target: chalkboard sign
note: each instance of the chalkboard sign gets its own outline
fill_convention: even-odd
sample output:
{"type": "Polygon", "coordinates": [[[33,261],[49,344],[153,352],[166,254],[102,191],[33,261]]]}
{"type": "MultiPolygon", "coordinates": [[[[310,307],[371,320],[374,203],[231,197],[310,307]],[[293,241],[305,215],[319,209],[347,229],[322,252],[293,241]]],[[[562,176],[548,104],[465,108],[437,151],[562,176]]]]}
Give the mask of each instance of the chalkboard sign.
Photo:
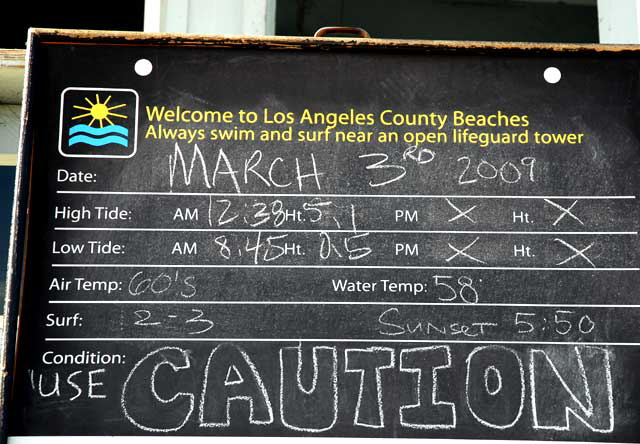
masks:
{"type": "Polygon", "coordinates": [[[37,30],[30,32],[27,87],[9,282],[4,427],[12,442],[46,442],[49,436],[170,436],[177,437],[217,435],[465,438],[640,442],[640,288],[638,227],[640,219],[640,58],[634,47],[463,44],[365,39],[223,38],[37,30]]]}

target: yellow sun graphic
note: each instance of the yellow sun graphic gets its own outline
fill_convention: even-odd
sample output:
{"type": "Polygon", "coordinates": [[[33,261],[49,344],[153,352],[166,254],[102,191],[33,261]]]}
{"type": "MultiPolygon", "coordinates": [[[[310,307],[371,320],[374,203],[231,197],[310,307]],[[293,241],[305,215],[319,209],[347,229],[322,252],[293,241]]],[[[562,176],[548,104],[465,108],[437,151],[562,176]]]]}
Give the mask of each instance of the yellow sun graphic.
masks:
{"type": "Polygon", "coordinates": [[[109,117],[118,117],[126,120],[127,116],[112,112],[112,110],[124,107],[127,105],[125,104],[121,104],[109,107],[107,105],[111,98],[109,95],[104,102],[100,102],[99,94],[96,94],[95,103],[93,103],[85,96],[85,100],[91,107],[89,107],[74,105],[74,108],[86,111],[86,113],[72,117],[72,120],[74,120],[86,117],[91,119],[88,125],[92,126],[95,121],[98,121],[101,129],[104,126],[103,121],[107,121],[111,125],[115,125],[109,117]]]}

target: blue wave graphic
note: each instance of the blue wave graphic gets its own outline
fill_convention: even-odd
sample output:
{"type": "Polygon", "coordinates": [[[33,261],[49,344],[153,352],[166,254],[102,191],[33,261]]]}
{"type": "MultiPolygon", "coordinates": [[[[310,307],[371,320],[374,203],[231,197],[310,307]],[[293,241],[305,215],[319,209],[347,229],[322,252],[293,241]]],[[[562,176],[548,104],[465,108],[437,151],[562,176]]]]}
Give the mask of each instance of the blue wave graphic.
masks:
{"type": "Polygon", "coordinates": [[[79,124],[69,128],[69,136],[78,133],[87,133],[94,136],[100,136],[111,133],[116,133],[120,134],[124,136],[128,136],[128,129],[122,126],[118,125],[109,125],[102,128],[94,127],[89,126],[84,124],[79,124]]]}
{"type": "Polygon", "coordinates": [[[112,135],[100,138],[95,138],[83,134],[74,136],[69,139],[69,146],[79,143],[85,143],[94,146],[102,146],[113,143],[121,145],[127,148],[128,144],[128,140],[124,137],[112,135]]]}

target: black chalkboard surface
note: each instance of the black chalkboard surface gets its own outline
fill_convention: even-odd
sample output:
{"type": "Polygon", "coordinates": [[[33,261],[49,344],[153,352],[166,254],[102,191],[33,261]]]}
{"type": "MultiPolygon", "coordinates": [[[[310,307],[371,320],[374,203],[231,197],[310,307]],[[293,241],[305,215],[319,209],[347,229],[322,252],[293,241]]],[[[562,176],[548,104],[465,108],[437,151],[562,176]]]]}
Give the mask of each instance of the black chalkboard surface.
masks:
{"type": "Polygon", "coordinates": [[[466,438],[640,442],[640,321],[638,237],[640,176],[640,59],[635,47],[464,44],[363,39],[224,38],[44,30],[32,30],[12,248],[5,345],[4,432],[16,443],[23,437],[141,435],[182,437],[217,435],[466,438]]]}

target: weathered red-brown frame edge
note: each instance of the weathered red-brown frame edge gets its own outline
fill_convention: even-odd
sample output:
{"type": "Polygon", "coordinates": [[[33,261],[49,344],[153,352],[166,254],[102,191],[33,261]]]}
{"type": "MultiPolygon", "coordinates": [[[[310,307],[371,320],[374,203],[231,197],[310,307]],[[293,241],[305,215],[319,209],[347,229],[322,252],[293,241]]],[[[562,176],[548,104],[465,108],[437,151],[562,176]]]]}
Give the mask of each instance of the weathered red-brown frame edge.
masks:
{"type": "Polygon", "coordinates": [[[634,52],[640,50],[640,45],[628,44],[587,44],[553,43],[456,41],[361,38],[263,36],[221,35],[166,33],[152,33],[121,31],[104,31],[33,28],[29,31],[29,40],[34,39],[43,44],[97,44],[107,45],[112,44],[125,46],[132,45],[163,45],[219,47],[251,47],[255,48],[296,50],[313,49],[329,50],[344,49],[393,50],[401,49],[421,51],[469,51],[478,53],[498,51],[503,52],[550,52],[615,53],[634,52]]]}

